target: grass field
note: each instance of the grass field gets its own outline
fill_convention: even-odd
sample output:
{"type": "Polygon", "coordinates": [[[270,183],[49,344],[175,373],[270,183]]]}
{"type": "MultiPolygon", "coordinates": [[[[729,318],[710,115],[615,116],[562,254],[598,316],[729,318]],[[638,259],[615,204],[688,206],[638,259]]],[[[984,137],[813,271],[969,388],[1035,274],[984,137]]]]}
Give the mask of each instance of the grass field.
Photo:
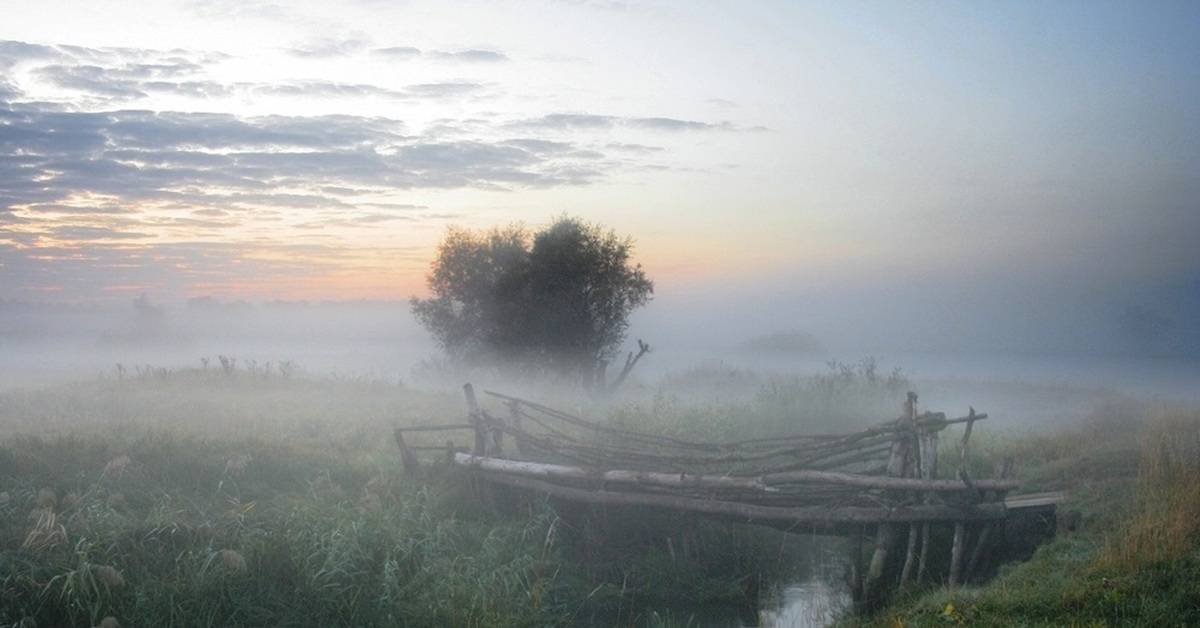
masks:
{"type": "MultiPolygon", "coordinates": [[[[694,609],[713,602],[754,604],[756,591],[808,551],[801,545],[784,550],[779,533],[723,523],[690,531],[685,550],[661,543],[652,520],[638,522],[638,532],[584,533],[568,516],[533,498],[498,509],[443,466],[429,463],[421,477],[405,477],[391,435],[393,427],[458,422],[466,412],[459,390],[431,391],[373,379],[299,377],[278,369],[244,365],[170,370],[139,366],[93,380],[0,393],[0,625],[151,626],[418,626],[575,625],[595,617],[603,625],[699,625],[694,609]],[[683,610],[663,612],[645,610],[668,603],[683,610]]],[[[1085,532],[1053,543],[1027,564],[1008,569],[991,585],[980,589],[906,591],[878,618],[847,620],[872,625],[1009,625],[1015,620],[1033,625],[1134,625],[1196,607],[1196,482],[1198,420],[1194,411],[1112,401],[1066,432],[1027,436],[980,430],[972,464],[987,470],[997,456],[1015,455],[1026,490],[1071,489],[1085,532]]],[[[746,370],[709,368],[678,373],[603,405],[547,389],[530,391],[538,400],[596,419],[697,439],[722,440],[786,433],[847,431],[896,416],[909,380],[899,371],[883,372],[866,360],[809,376],[764,376],[746,370]]]]}
{"type": "Polygon", "coordinates": [[[968,626],[1089,626],[1200,626],[1200,476],[1200,408],[1127,401],[1110,401],[1094,408],[1082,422],[1057,431],[988,440],[981,457],[1011,455],[1025,462],[1020,472],[1024,491],[1069,490],[1072,498],[1058,510],[1080,514],[1080,530],[1061,536],[1039,549],[1030,561],[1006,566],[996,578],[981,587],[914,589],[897,593],[889,607],[873,617],[845,619],[844,625],[865,627],[968,626]]]}

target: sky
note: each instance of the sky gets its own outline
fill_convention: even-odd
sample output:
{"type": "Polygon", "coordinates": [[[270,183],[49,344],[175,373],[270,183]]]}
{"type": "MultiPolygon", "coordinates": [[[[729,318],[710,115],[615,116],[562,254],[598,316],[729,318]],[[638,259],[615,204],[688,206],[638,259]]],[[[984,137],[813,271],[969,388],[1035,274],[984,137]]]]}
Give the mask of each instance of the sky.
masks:
{"type": "Polygon", "coordinates": [[[129,303],[140,294],[165,305],[205,296],[224,301],[401,299],[425,294],[425,275],[448,224],[481,229],[519,221],[536,228],[565,213],[604,225],[635,240],[635,256],[657,287],[647,327],[661,332],[686,315],[700,328],[752,322],[758,330],[803,329],[873,344],[903,334],[912,344],[986,341],[987,347],[1085,348],[1113,330],[1200,355],[1200,7],[1192,2],[719,2],[257,0],[53,1],[25,4],[0,20],[0,299],[19,302],[129,303]]]}

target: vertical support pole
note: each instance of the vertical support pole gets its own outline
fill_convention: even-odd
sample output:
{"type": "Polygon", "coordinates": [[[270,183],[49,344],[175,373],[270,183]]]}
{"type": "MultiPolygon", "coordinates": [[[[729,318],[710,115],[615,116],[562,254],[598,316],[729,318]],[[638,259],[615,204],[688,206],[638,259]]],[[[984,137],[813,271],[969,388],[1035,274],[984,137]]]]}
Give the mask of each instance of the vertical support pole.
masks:
{"type": "Polygon", "coordinates": [[[869,604],[879,598],[879,587],[890,548],[896,542],[897,530],[896,524],[888,523],[882,523],[877,526],[875,538],[875,547],[863,587],[864,600],[869,604]]]}
{"type": "Polygon", "coordinates": [[[951,588],[956,587],[959,583],[959,573],[961,568],[963,549],[966,533],[966,526],[964,522],[960,521],[955,524],[953,541],[951,552],[951,561],[949,577],[949,585],[951,588]]]}
{"type": "Polygon", "coordinates": [[[528,457],[527,446],[527,441],[523,436],[521,406],[520,402],[514,400],[507,403],[509,409],[512,426],[515,433],[515,439],[518,452],[522,457],[528,457]]]}
{"type": "MultiPolygon", "coordinates": [[[[983,526],[962,576],[963,581],[969,581],[979,565],[991,539],[991,535],[998,525],[996,521],[989,521],[983,526]]],[[[1012,457],[1005,457],[998,467],[997,479],[1006,479],[1011,475],[1013,462],[1012,457]]],[[[990,490],[987,495],[987,501],[1002,500],[1002,495],[990,490]]]]}
{"type": "Polygon", "coordinates": [[[419,464],[412,450],[406,445],[401,428],[394,429],[394,438],[396,443],[400,450],[402,465],[406,474],[415,475],[419,472],[419,464]]]}
{"type": "Polygon", "coordinates": [[[930,534],[930,523],[924,522],[921,528],[921,549],[918,563],[917,580],[919,582],[925,581],[927,577],[927,562],[930,534]]]}
{"type": "Polygon", "coordinates": [[[900,586],[903,587],[908,582],[911,577],[913,568],[916,560],[916,548],[918,536],[918,526],[915,522],[909,524],[909,530],[905,561],[903,567],[900,580],[900,586]]]}
{"type": "MultiPolygon", "coordinates": [[[[878,587],[886,565],[888,554],[898,535],[897,523],[882,523],[877,526],[874,550],[863,587],[864,600],[870,603],[879,596],[878,587]]],[[[902,417],[903,425],[897,432],[891,448],[887,470],[887,475],[893,477],[901,477],[905,474],[910,448],[910,443],[913,439],[915,423],[917,394],[910,391],[904,404],[906,415],[902,417]]]]}
{"type": "MultiPolygon", "coordinates": [[[[977,503],[981,500],[982,496],[967,469],[968,448],[969,440],[975,420],[975,409],[970,406],[968,419],[959,448],[959,462],[957,474],[959,479],[969,488],[972,494],[971,500],[977,503]]],[[[966,526],[963,520],[955,523],[954,534],[951,551],[951,560],[949,578],[949,586],[954,587],[960,584],[966,533],[966,526]]]]}
{"type": "Polygon", "coordinates": [[[970,476],[967,470],[968,445],[976,415],[974,408],[970,407],[968,418],[959,449],[959,458],[958,475],[960,480],[964,482],[973,493],[974,501],[978,502],[982,498],[974,481],[970,476]]]}
{"type": "MultiPolygon", "coordinates": [[[[919,473],[922,480],[932,480],[936,478],[937,472],[939,430],[943,429],[944,424],[935,426],[927,423],[918,434],[919,466],[919,473]]],[[[930,525],[927,521],[920,525],[920,552],[917,560],[916,581],[921,582],[926,581],[930,531],[930,525]]],[[[935,499],[935,492],[927,491],[920,497],[923,504],[931,504],[935,499]]],[[[938,417],[927,412],[925,416],[934,418],[938,417]]]]}
{"type": "Polygon", "coordinates": [[[987,522],[980,532],[973,550],[966,564],[965,570],[962,574],[962,580],[965,582],[969,581],[976,569],[990,540],[990,536],[995,525],[994,522],[987,522]]]}
{"type": "Polygon", "coordinates": [[[471,422],[474,427],[475,437],[475,444],[473,454],[477,456],[482,456],[486,455],[486,441],[487,439],[486,428],[475,394],[472,384],[466,383],[463,388],[468,408],[468,415],[471,422]]]}
{"type": "Polygon", "coordinates": [[[853,600],[858,601],[863,599],[863,588],[862,566],[861,567],[864,536],[864,529],[865,525],[860,525],[856,530],[852,537],[849,582],[853,600]]]}

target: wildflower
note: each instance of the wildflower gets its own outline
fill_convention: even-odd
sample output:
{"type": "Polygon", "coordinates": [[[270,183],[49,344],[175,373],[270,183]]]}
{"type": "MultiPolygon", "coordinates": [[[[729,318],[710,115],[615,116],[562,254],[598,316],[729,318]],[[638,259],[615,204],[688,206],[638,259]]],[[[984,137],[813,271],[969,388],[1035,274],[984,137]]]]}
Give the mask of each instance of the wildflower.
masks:
{"type": "Polygon", "coordinates": [[[119,571],[113,567],[109,566],[95,566],[93,569],[94,574],[109,587],[121,586],[125,584],[125,580],[119,571]]]}
{"type": "Polygon", "coordinates": [[[242,454],[228,460],[225,467],[224,473],[229,476],[238,477],[242,475],[253,458],[248,454],[242,454]]]}
{"type": "Polygon", "coordinates": [[[38,509],[53,510],[57,503],[57,496],[54,490],[49,488],[44,488],[39,490],[37,497],[36,504],[38,509]]]}
{"type": "Polygon", "coordinates": [[[127,466],[131,464],[131,459],[126,455],[122,455],[109,461],[102,472],[101,478],[122,474],[125,470],[127,466]]]}
{"type": "Polygon", "coordinates": [[[246,561],[242,555],[236,551],[231,549],[224,549],[220,551],[220,555],[222,562],[227,569],[233,572],[242,572],[247,569],[247,565],[246,561]]]}

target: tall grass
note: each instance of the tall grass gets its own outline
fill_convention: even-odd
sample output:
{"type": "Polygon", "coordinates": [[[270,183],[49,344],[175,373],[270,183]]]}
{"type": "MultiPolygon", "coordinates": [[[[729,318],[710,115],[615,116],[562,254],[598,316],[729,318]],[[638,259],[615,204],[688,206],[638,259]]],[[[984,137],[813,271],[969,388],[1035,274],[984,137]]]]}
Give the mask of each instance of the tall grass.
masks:
{"type": "Polygon", "coordinates": [[[938,589],[895,600],[891,608],[872,618],[847,618],[846,624],[869,626],[1200,626],[1200,483],[1200,409],[1126,400],[1101,404],[1080,424],[1056,433],[1005,438],[990,444],[994,452],[1022,459],[1036,490],[1070,489],[1072,498],[1059,509],[1082,512],[1083,530],[1068,534],[1041,548],[1029,562],[1006,566],[995,580],[979,588],[938,589]]]}
{"type": "Polygon", "coordinates": [[[1141,458],[1131,512],[1104,546],[1101,558],[1106,564],[1118,569],[1135,570],[1159,563],[1179,560],[1200,547],[1200,409],[1182,409],[1157,406],[1151,410],[1142,434],[1141,458]]]}
{"type": "Polygon", "coordinates": [[[137,375],[0,394],[0,625],[93,626],[110,616],[125,625],[186,626],[434,625],[438,626],[555,625],[566,615],[570,562],[562,559],[554,512],[540,507],[509,518],[475,508],[458,477],[404,478],[390,436],[394,426],[453,421],[463,408],[458,399],[380,382],[266,377],[259,371],[137,369],[137,375]]]}
{"type": "Polygon", "coordinates": [[[73,446],[31,437],[20,440],[20,457],[5,444],[0,528],[0,625],[10,625],[30,616],[41,625],[94,625],[110,614],[128,625],[183,626],[285,625],[397,625],[436,626],[548,625],[559,622],[565,607],[556,578],[560,560],[553,513],[545,509],[514,520],[489,521],[467,518],[449,497],[461,489],[445,484],[420,485],[397,478],[381,481],[358,471],[298,473],[305,460],[276,460],[296,453],[285,450],[259,452],[239,479],[223,472],[222,444],[185,446],[161,436],[130,454],[129,468],[104,477],[101,461],[92,460],[90,474],[71,470],[74,454],[99,445],[115,449],[116,443],[74,441],[73,446]],[[197,473],[193,482],[152,461],[169,454],[176,466],[197,473]],[[246,489],[254,477],[272,489],[246,489]],[[60,473],[39,473],[55,465],[64,467],[60,473]]]}

